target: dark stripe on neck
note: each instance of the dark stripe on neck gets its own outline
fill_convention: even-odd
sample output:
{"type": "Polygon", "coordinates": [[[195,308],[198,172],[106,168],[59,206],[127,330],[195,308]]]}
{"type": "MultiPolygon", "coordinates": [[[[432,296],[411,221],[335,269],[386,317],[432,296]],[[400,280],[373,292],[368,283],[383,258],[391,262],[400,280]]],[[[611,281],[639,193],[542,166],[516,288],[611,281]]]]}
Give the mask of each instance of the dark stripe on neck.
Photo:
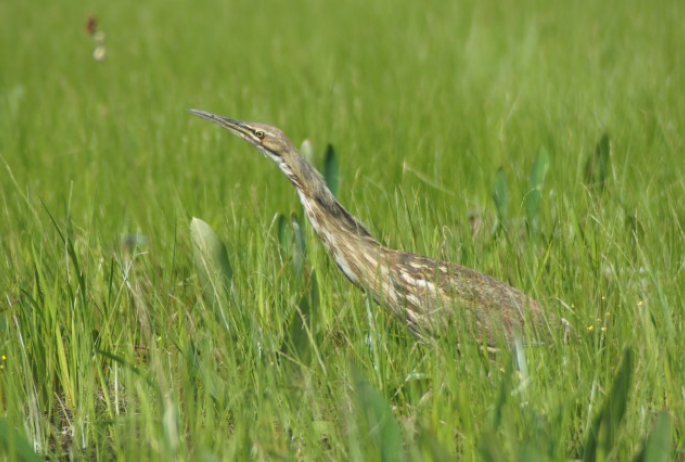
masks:
{"type": "Polygon", "coordinates": [[[317,194],[314,199],[321,210],[326,216],[342,225],[342,227],[358,236],[362,236],[372,238],[370,232],[339,203],[331,194],[331,196],[328,201],[323,199],[317,194]]]}

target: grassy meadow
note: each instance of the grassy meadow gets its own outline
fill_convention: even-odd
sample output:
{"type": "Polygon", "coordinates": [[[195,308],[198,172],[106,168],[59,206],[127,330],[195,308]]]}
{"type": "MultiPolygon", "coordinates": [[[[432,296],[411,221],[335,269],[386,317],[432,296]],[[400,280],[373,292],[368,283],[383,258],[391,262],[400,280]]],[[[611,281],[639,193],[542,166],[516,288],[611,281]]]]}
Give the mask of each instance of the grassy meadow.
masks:
{"type": "Polygon", "coordinates": [[[0,3],[0,434],[0,458],[7,460],[560,460],[685,460],[685,4],[679,1],[544,2],[539,0],[379,1],[230,1],[60,2],[8,0],[0,3]],[[387,245],[460,263],[510,282],[574,324],[571,341],[484,354],[479,339],[457,345],[452,337],[420,342],[346,280],[304,220],[295,190],[276,166],[242,141],[186,112],[189,107],[281,127],[298,147],[309,138],[315,165],[327,168],[341,202],[387,245]],[[207,223],[225,246],[230,269],[210,291],[206,284],[218,276],[197,271],[190,228],[193,216],[207,223]],[[324,163],[327,144],[335,150],[324,163]]]}

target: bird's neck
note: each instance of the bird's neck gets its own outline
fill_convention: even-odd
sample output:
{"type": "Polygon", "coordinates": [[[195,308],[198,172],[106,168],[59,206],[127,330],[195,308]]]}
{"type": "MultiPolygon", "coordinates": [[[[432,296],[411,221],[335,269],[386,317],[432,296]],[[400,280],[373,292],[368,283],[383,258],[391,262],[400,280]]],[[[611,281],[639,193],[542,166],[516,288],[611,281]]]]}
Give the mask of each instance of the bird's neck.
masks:
{"type": "Polygon", "coordinates": [[[362,286],[361,281],[370,280],[368,272],[377,272],[384,247],[369,233],[365,226],[347,211],[338,201],[326,185],[325,181],[319,172],[304,159],[300,157],[298,165],[291,169],[292,175],[287,175],[296,188],[301,202],[308,219],[317,235],[321,238],[328,252],[334,259],[340,268],[353,283],[362,286]]]}

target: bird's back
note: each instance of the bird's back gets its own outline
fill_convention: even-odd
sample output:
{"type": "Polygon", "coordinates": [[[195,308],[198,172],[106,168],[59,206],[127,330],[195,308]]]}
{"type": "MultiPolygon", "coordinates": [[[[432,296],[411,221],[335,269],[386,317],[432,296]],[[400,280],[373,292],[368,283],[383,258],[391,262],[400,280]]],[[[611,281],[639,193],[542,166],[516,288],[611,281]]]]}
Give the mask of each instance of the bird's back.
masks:
{"type": "Polygon", "coordinates": [[[499,343],[502,338],[512,344],[516,335],[529,334],[542,341],[549,340],[548,319],[540,304],[511,286],[492,277],[460,265],[405,252],[388,250],[385,263],[390,270],[393,288],[398,296],[399,305],[405,305],[396,314],[403,314],[413,330],[435,333],[456,327],[464,330],[478,338],[487,337],[489,345],[499,343]]]}

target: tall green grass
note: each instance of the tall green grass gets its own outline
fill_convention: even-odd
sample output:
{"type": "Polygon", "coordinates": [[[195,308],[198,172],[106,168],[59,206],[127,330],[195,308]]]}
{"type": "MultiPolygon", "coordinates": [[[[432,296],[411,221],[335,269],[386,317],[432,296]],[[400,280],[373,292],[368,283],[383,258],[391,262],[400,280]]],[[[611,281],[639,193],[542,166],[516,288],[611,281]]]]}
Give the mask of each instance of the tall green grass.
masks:
{"type": "Polygon", "coordinates": [[[0,454],[7,459],[276,460],[569,460],[659,460],[684,457],[685,382],[684,325],[685,185],[682,156],[684,145],[683,6],[678,1],[639,2],[441,1],[257,2],[28,2],[12,0],[0,3],[0,268],[0,454]],[[277,168],[245,144],[187,114],[189,106],[280,126],[298,145],[308,137],[319,169],[335,176],[339,199],[388,245],[459,262],[512,283],[571,321],[577,333],[569,343],[483,355],[478,342],[455,342],[453,337],[420,343],[346,281],[303,220],[296,194],[277,168]],[[224,244],[231,269],[230,290],[206,292],[206,274],[198,276],[190,228],[192,217],[202,218],[224,244]],[[105,33],[106,60],[93,59],[96,43],[83,27],[92,13],[105,33]]]}

